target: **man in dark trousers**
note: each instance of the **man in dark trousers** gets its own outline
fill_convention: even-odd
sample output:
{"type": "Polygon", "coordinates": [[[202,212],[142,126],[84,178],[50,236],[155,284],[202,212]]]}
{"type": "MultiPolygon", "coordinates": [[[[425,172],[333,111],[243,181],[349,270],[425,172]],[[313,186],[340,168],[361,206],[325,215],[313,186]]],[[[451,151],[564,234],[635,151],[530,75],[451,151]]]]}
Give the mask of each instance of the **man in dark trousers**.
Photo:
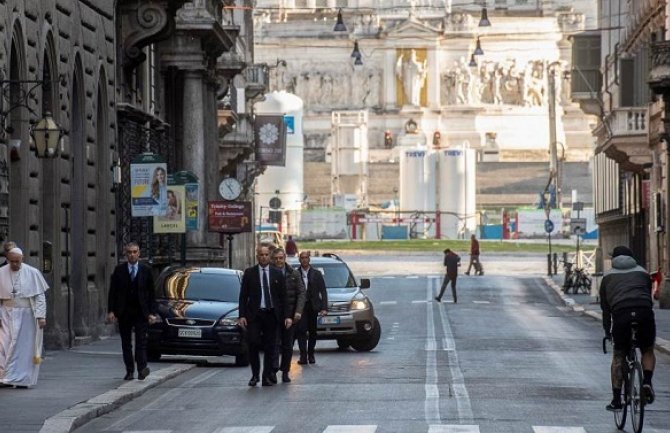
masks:
{"type": "Polygon", "coordinates": [[[296,242],[293,240],[292,235],[288,235],[288,239],[285,246],[285,252],[287,256],[292,257],[296,256],[299,252],[296,242]]]}
{"type": "Polygon", "coordinates": [[[448,284],[451,283],[451,287],[453,298],[453,302],[457,303],[456,283],[458,274],[458,266],[460,266],[460,256],[459,256],[448,248],[444,250],[444,256],[443,263],[446,269],[446,273],[441,288],[439,295],[434,299],[439,302],[440,302],[448,284]]]}
{"type": "Polygon", "coordinates": [[[299,254],[300,267],[299,271],[306,290],[306,299],[305,306],[301,320],[296,331],[300,353],[300,357],[298,363],[302,365],[309,363],[314,365],[315,361],[314,351],[316,343],[317,329],[317,319],[319,315],[324,316],[327,314],[328,304],[328,298],[324,278],[320,271],[315,269],[310,266],[310,255],[309,251],[304,251],[299,254]]]}
{"type": "Polygon", "coordinates": [[[479,242],[474,234],[471,235],[470,254],[470,260],[468,268],[464,275],[470,275],[470,271],[474,264],[475,271],[475,275],[483,275],[483,269],[479,258],[480,256],[480,251],[479,242]]]}
{"type": "Polygon", "coordinates": [[[126,370],[125,380],[134,380],[134,365],[137,364],[138,380],[144,380],[151,372],[147,364],[147,342],[148,326],[157,318],[153,315],[154,301],[154,282],[151,268],[145,264],[139,263],[140,249],[137,243],[129,242],[125,247],[127,262],[117,265],[111,276],[108,304],[108,314],[107,318],[109,322],[118,321],[119,328],[122,344],[123,358],[126,370]],[[131,336],[133,329],[135,334],[135,349],[134,358],[131,336]]]}
{"type": "Polygon", "coordinates": [[[260,362],[259,351],[262,344],[264,353],[263,366],[262,386],[271,386],[277,382],[272,364],[276,343],[276,337],[279,325],[290,329],[292,325],[292,311],[287,304],[285,281],[284,277],[279,270],[269,265],[270,261],[270,255],[268,246],[259,246],[256,250],[257,265],[248,268],[244,271],[239,299],[239,325],[247,331],[247,339],[252,376],[247,385],[254,386],[259,382],[260,368],[260,362]]]}
{"type": "Polygon", "coordinates": [[[282,370],[282,382],[286,383],[291,382],[289,374],[291,361],[293,353],[294,339],[294,332],[298,322],[301,318],[305,302],[305,289],[300,273],[291,266],[286,263],[286,252],[281,248],[277,248],[271,252],[271,263],[284,274],[287,296],[287,305],[291,309],[294,325],[290,327],[281,327],[279,331],[279,344],[275,353],[273,364],[274,371],[282,370]],[[281,354],[281,364],[279,360],[281,354]]]}

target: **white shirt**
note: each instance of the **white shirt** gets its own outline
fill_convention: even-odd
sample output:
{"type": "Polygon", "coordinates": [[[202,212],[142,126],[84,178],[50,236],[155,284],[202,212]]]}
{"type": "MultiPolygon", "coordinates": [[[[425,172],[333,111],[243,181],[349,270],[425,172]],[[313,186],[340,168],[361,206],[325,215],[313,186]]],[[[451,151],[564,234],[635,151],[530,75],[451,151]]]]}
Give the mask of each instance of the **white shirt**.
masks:
{"type": "Polygon", "coordinates": [[[305,269],[301,267],[300,269],[305,289],[306,291],[308,287],[308,272],[310,268],[305,269]]]}
{"type": "Polygon", "coordinates": [[[264,267],[260,266],[259,267],[259,274],[261,285],[261,299],[260,308],[267,308],[266,304],[265,295],[263,289],[263,278],[264,270],[267,276],[268,287],[268,291],[270,291],[270,278],[269,273],[270,269],[269,266],[264,267]]]}

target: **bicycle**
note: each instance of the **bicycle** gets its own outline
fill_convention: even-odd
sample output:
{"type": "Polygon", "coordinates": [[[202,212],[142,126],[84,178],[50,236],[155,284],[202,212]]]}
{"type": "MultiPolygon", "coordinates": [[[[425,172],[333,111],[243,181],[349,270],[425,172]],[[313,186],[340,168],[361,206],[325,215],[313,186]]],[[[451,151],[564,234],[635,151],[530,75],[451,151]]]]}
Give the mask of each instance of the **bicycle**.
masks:
{"type": "Polygon", "coordinates": [[[574,266],[576,264],[562,260],[564,267],[565,274],[563,286],[563,293],[569,294],[572,289],[572,294],[580,294],[578,293],[590,294],[592,282],[590,277],[585,269],[574,266]]]}
{"type": "MultiPolygon", "coordinates": [[[[630,348],[622,367],[623,384],[621,390],[621,400],[623,404],[622,408],[613,412],[616,427],[620,430],[624,429],[629,409],[634,433],[641,433],[643,427],[646,396],[642,396],[643,376],[643,372],[641,364],[639,360],[637,346],[637,322],[631,322],[631,333],[630,348]]],[[[603,340],[603,352],[607,354],[606,340],[612,340],[606,336],[603,340]]]]}

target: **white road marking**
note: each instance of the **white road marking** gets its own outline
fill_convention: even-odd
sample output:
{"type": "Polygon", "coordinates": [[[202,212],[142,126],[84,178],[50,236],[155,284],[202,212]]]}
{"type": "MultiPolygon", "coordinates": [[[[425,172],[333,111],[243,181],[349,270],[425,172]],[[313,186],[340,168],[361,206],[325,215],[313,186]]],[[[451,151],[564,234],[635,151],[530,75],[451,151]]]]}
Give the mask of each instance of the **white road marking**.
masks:
{"type": "Polygon", "coordinates": [[[397,301],[381,301],[377,304],[382,305],[396,305],[397,303],[397,301]]]}
{"type": "Polygon", "coordinates": [[[430,425],[427,433],[479,433],[480,431],[478,425],[430,425]]]}
{"type": "Polygon", "coordinates": [[[490,304],[490,301],[479,301],[475,300],[474,302],[473,300],[473,303],[478,304],[490,304]]]}
{"type": "Polygon", "coordinates": [[[413,300],[412,303],[413,304],[426,303],[430,301],[426,300],[413,300]]]}
{"type": "Polygon", "coordinates": [[[376,433],[377,425],[329,425],[322,433],[376,433]]]}
{"type": "Polygon", "coordinates": [[[417,275],[416,275],[410,275],[405,277],[408,279],[417,279],[421,277],[417,275]]]}
{"type": "Polygon", "coordinates": [[[581,427],[570,427],[548,426],[533,426],[533,431],[536,433],[586,433],[585,429],[581,427]]]}
{"type": "Polygon", "coordinates": [[[249,426],[245,427],[224,427],[216,430],[212,433],[270,433],[274,428],[274,426],[249,426]]]}
{"type": "Polygon", "coordinates": [[[446,351],[449,363],[448,364],[452,382],[452,386],[455,392],[456,404],[458,412],[459,421],[465,423],[471,423],[473,419],[473,415],[468,392],[465,386],[463,374],[459,362],[454,337],[444,308],[439,308],[439,311],[442,324],[442,328],[444,336],[445,346],[454,349],[446,351]]]}
{"type": "MultiPolygon", "coordinates": [[[[427,327],[426,348],[427,352],[426,357],[426,368],[424,413],[425,419],[428,424],[432,424],[439,423],[441,419],[440,412],[440,398],[438,384],[437,356],[436,351],[437,344],[434,319],[433,307],[433,303],[426,303],[426,321],[427,327]]],[[[437,280],[433,279],[429,279],[426,284],[427,298],[431,298],[437,280]]]]}

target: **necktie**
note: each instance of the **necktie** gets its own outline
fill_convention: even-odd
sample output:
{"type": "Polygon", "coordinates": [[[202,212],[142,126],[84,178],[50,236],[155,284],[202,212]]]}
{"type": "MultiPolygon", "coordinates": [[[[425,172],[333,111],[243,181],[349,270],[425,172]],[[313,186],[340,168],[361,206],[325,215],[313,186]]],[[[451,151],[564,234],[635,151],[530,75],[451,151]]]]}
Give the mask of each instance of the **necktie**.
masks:
{"type": "Polygon", "coordinates": [[[136,274],[136,265],[132,265],[131,268],[131,275],[130,273],[131,280],[135,280],[136,274]]]}
{"type": "Polygon", "coordinates": [[[269,282],[266,268],[263,268],[263,274],[262,285],[263,293],[265,300],[265,304],[266,308],[272,308],[272,301],[269,288],[269,282]]]}

